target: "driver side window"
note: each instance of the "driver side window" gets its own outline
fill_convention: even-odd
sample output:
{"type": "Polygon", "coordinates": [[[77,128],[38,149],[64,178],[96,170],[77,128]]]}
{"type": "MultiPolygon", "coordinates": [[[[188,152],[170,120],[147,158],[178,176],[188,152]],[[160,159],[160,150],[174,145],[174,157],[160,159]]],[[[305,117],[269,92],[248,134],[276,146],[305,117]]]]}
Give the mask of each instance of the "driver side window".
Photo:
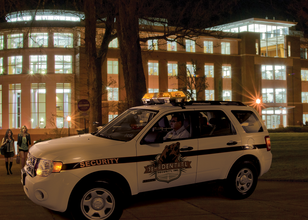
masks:
{"type": "Polygon", "coordinates": [[[159,119],[155,125],[153,126],[143,140],[147,143],[160,143],[166,141],[177,140],[182,139],[186,139],[191,137],[191,114],[188,112],[173,112],[175,113],[168,114],[159,119]]]}

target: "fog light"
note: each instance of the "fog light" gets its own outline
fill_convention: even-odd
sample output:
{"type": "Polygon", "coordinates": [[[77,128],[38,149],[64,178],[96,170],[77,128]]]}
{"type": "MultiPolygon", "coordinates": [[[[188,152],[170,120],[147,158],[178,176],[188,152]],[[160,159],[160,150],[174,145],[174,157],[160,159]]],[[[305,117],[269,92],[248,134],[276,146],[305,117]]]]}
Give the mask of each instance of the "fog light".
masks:
{"type": "Polygon", "coordinates": [[[47,193],[45,191],[41,190],[36,190],[34,196],[35,194],[36,199],[40,201],[46,200],[47,198],[47,193]]]}

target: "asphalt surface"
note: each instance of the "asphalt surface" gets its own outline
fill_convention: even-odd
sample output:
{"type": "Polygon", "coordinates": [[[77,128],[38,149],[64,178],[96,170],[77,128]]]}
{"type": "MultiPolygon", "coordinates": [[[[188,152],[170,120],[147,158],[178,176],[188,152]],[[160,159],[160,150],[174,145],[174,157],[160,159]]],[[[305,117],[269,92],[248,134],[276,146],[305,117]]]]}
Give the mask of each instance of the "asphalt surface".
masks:
{"type": "MultiPolygon", "coordinates": [[[[153,192],[145,193],[132,197],[131,202],[124,211],[121,219],[126,220],[168,220],[172,219],[181,220],[197,220],[201,219],[212,220],[221,220],[226,219],[230,220],[253,219],[259,220],[288,219],[308,219],[308,182],[261,181],[261,180],[252,196],[244,200],[232,200],[223,196],[222,189],[217,183],[210,183],[153,192]]],[[[66,213],[55,212],[39,206],[30,201],[24,193],[23,188],[20,182],[20,165],[16,165],[14,160],[13,170],[12,168],[13,175],[7,175],[4,164],[4,159],[0,158],[0,220],[67,220],[71,217],[66,213]]]]}

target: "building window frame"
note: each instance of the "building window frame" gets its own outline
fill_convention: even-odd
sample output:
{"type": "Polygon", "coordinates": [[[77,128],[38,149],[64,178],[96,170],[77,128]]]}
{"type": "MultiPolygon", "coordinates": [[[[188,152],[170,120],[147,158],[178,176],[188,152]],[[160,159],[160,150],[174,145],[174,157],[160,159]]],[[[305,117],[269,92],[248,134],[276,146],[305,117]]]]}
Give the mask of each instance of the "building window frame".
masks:
{"type": "Polygon", "coordinates": [[[46,84],[44,83],[31,83],[31,128],[46,128],[46,84]]]}
{"type": "Polygon", "coordinates": [[[204,41],[204,53],[213,53],[213,41],[204,41]]]}
{"type": "Polygon", "coordinates": [[[48,47],[48,33],[29,33],[29,35],[28,44],[29,48],[48,47]]]}
{"type": "Polygon", "coordinates": [[[16,34],[8,34],[7,37],[7,49],[14,49],[23,48],[23,33],[18,33],[16,34]]]}
{"type": "Polygon", "coordinates": [[[30,62],[30,69],[29,67],[30,74],[38,74],[36,73],[42,74],[46,74],[47,72],[47,55],[30,55],[29,64],[30,62]]]}
{"type": "Polygon", "coordinates": [[[68,128],[68,124],[67,119],[66,121],[67,116],[71,116],[71,96],[72,94],[71,83],[56,83],[56,124],[57,128],[68,128]]]}
{"type": "Polygon", "coordinates": [[[21,108],[22,110],[21,101],[21,84],[9,84],[9,128],[20,128],[21,126],[21,108]]]}
{"type": "Polygon", "coordinates": [[[221,42],[221,54],[231,55],[229,54],[231,54],[231,50],[230,49],[231,45],[230,42],[221,42]]]}
{"type": "Polygon", "coordinates": [[[73,59],[71,55],[55,55],[55,73],[58,74],[72,74],[73,72],[73,59]]]}
{"type": "Polygon", "coordinates": [[[167,51],[177,51],[177,42],[175,41],[167,41],[167,51]]]}
{"type": "Polygon", "coordinates": [[[22,72],[23,57],[21,56],[12,56],[8,57],[8,74],[10,75],[21,74],[22,72]]]}
{"type": "Polygon", "coordinates": [[[178,76],[178,63],[174,62],[169,62],[167,64],[168,74],[169,78],[171,76],[178,76]]]}
{"type": "Polygon", "coordinates": [[[195,52],[195,41],[194,40],[186,39],[185,42],[186,52],[195,52]]]}
{"type": "Polygon", "coordinates": [[[147,41],[148,45],[148,50],[158,50],[158,39],[152,39],[147,41]]]}
{"type": "Polygon", "coordinates": [[[73,33],[54,33],[53,39],[54,47],[67,48],[73,48],[73,41],[74,43],[73,37],[73,33]]]}

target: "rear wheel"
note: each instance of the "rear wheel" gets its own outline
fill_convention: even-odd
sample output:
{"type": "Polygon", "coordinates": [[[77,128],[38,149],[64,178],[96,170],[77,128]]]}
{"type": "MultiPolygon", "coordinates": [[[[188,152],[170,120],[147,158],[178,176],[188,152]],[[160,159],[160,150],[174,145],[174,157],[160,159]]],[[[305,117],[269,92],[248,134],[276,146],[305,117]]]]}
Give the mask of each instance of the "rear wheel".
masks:
{"type": "Polygon", "coordinates": [[[118,219],[121,217],[123,209],[119,194],[118,195],[119,190],[118,190],[107,183],[95,182],[89,186],[79,189],[76,194],[71,201],[72,201],[71,208],[71,213],[75,219],[86,219],[109,220],[118,219]]]}
{"type": "Polygon", "coordinates": [[[250,196],[254,191],[256,187],[258,179],[257,172],[255,166],[250,162],[242,162],[234,167],[230,172],[227,179],[225,187],[226,189],[227,196],[234,199],[244,199],[250,196]]]}

